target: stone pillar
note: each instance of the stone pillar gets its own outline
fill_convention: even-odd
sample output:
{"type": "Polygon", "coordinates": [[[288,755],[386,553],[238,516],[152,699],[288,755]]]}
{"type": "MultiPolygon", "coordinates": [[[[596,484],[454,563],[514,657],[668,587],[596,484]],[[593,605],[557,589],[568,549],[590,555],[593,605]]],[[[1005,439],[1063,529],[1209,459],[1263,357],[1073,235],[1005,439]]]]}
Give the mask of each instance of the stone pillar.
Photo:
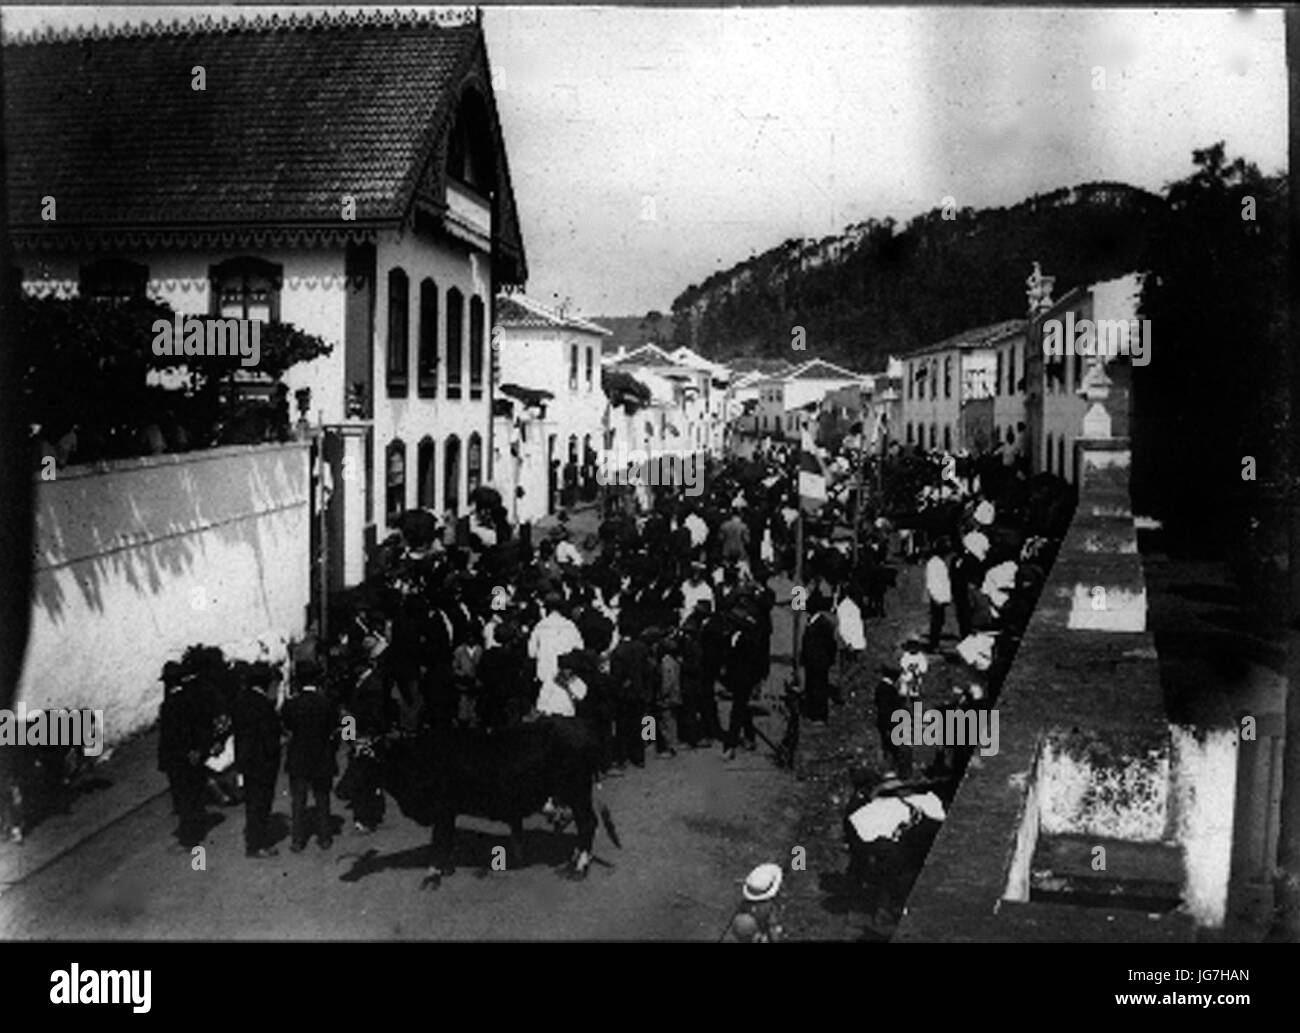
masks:
{"type": "Polygon", "coordinates": [[[1144,576],[1138,551],[1129,491],[1131,452],[1129,439],[1112,435],[1117,415],[1111,408],[1117,399],[1122,405],[1127,395],[1112,400],[1112,383],[1101,358],[1092,358],[1078,392],[1090,403],[1083,420],[1082,435],[1075,443],[1078,478],[1078,505],[1067,544],[1087,557],[1079,569],[1088,579],[1075,583],[1068,622],[1069,628],[1119,632],[1143,632],[1146,628],[1147,605],[1144,576]]]}
{"type": "Polygon", "coordinates": [[[369,425],[365,423],[349,423],[324,427],[327,437],[325,457],[330,466],[333,483],[333,493],[328,506],[327,529],[329,556],[329,586],[334,590],[355,586],[365,579],[365,536],[367,496],[371,488],[366,476],[366,451],[369,439],[369,425]]]}

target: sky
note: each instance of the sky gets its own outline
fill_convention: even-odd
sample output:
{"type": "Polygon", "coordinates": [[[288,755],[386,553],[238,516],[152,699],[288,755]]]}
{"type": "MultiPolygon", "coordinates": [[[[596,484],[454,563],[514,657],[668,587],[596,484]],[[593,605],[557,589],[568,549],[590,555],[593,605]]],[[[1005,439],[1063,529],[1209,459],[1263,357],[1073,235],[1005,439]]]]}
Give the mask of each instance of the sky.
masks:
{"type": "MultiPolygon", "coordinates": [[[[1095,180],[1118,180],[1155,191],[1191,172],[1192,150],[1225,139],[1230,159],[1241,155],[1270,173],[1286,169],[1287,109],[1283,20],[1281,11],[910,7],[726,8],[486,7],[483,25],[529,265],[528,294],[591,315],[631,315],[668,307],[684,287],[793,237],[822,237],[869,217],[905,220],[944,203],[976,207],[1012,205],[1032,194],[1095,180]]],[[[3,8],[5,31],[268,11],[288,8],[30,8],[3,8]]]]}

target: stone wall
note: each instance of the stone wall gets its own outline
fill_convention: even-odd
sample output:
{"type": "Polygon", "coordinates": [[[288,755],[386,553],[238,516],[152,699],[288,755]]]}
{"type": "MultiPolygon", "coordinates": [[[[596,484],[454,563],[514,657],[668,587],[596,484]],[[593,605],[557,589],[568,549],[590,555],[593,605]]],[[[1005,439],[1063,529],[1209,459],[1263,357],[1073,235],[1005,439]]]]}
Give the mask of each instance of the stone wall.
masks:
{"type": "Polygon", "coordinates": [[[1079,441],[1080,496],[1077,509],[997,702],[1001,717],[1001,750],[996,756],[973,759],[915,885],[894,938],[899,941],[1191,941],[1200,927],[1223,923],[1231,846],[1237,741],[1229,730],[1173,728],[1165,715],[1154,638],[1146,628],[1146,590],[1128,498],[1128,441],[1111,438],[1079,441]],[[1182,849],[1186,870],[1182,906],[1161,914],[1029,900],[1030,866],[1039,836],[1053,834],[1095,836],[1182,849]]]}

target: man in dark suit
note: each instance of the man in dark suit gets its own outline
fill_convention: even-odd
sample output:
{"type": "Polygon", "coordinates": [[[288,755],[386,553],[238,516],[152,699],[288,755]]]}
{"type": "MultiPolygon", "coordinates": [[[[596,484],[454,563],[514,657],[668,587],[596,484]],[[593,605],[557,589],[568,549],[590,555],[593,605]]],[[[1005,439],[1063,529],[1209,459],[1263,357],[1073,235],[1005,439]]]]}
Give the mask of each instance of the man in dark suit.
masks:
{"type": "Polygon", "coordinates": [[[751,699],[763,680],[764,658],[762,654],[763,641],[759,625],[752,612],[753,602],[738,604],[732,611],[731,629],[726,648],[723,675],[724,684],[731,694],[732,704],[725,741],[724,757],[732,758],[742,738],[748,750],[755,750],[757,733],[752,720],[751,699]]]}
{"type": "Polygon", "coordinates": [[[207,829],[207,814],[203,798],[207,772],[202,763],[211,745],[211,729],[206,713],[193,689],[187,688],[194,676],[186,674],[176,661],[167,661],[161,677],[165,694],[159,717],[158,768],[168,776],[175,811],[179,819],[177,837],[182,846],[190,848],[200,843],[207,829]]]}
{"type": "Polygon", "coordinates": [[[639,629],[628,614],[624,613],[620,622],[623,637],[610,656],[610,688],[614,706],[615,741],[613,758],[615,767],[620,768],[629,762],[638,767],[644,767],[644,741],[641,734],[643,717],[647,714],[652,696],[652,679],[653,667],[650,646],[637,633],[639,629]]]}
{"type": "MultiPolygon", "coordinates": [[[[274,856],[279,852],[271,848],[270,816],[281,759],[281,724],[275,709],[274,699],[278,673],[271,665],[259,663],[252,666],[246,685],[236,695],[232,708],[236,767],[243,774],[246,816],[245,833],[245,851],[248,858],[265,858],[274,856]]],[[[298,666],[309,670],[316,662],[299,658],[298,666]]]]}
{"type": "Polygon", "coordinates": [[[305,665],[298,670],[299,692],[285,703],[282,715],[283,725],[290,734],[286,767],[290,781],[292,816],[292,851],[301,852],[311,836],[307,827],[307,797],[309,788],[315,799],[318,843],[323,850],[332,846],[330,799],[332,781],[337,772],[336,743],[339,727],[338,717],[334,704],[318,689],[319,669],[314,665],[305,665]]]}
{"type": "Polygon", "coordinates": [[[809,609],[812,615],[803,635],[800,652],[805,684],[805,716],[812,722],[825,722],[828,717],[829,685],[829,672],[836,659],[837,649],[835,624],[829,613],[829,601],[818,591],[809,599],[809,609]]]}

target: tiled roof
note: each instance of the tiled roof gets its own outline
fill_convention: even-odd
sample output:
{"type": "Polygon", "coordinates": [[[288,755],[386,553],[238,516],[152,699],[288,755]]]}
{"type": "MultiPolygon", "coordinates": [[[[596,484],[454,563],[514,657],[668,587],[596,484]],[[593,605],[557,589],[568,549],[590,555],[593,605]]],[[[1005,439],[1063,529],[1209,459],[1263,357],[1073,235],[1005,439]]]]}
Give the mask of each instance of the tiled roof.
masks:
{"type": "Polygon", "coordinates": [[[1025,319],[1007,320],[958,333],[933,344],[925,346],[909,353],[909,357],[933,353],[958,348],[963,350],[990,346],[1014,335],[1024,333],[1026,325],[1025,319]]]}
{"type": "Polygon", "coordinates": [[[603,336],[609,335],[611,331],[583,318],[559,312],[535,300],[519,294],[498,296],[496,306],[496,322],[503,327],[550,329],[573,329],[603,336]]]}
{"type": "Polygon", "coordinates": [[[617,361],[618,365],[656,367],[673,367],[681,365],[655,344],[646,344],[629,352],[617,361]]]}
{"type": "Polygon", "coordinates": [[[863,378],[865,374],[857,373],[823,360],[811,360],[786,375],[784,379],[795,380],[822,379],[842,379],[857,380],[863,378]]]}
{"type": "MultiPolygon", "coordinates": [[[[393,223],[406,217],[426,164],[448,129],[464,83],[478,61],[486,76],[486,55],[478,21],[452,26],[419,15],[339,14],[214,22],[22,39],[5,44],[5,109],[10,221],[13,229],[52,234],[69,229],[115,231],[204,227],[333,225],[346,231],[341,204],[347,194],[356,199],[354,227],[393,223]],[[57,221],[41,221],[42,198],[56,198],[57,221]],[[203,68],[205,90],[193,89],[196,65],[203,68]]],[[[505,197],[506,219],[514,226],[513,199],[505,197]]],[[[509,191],[503,155],[499,179],[509,191]]]]}

